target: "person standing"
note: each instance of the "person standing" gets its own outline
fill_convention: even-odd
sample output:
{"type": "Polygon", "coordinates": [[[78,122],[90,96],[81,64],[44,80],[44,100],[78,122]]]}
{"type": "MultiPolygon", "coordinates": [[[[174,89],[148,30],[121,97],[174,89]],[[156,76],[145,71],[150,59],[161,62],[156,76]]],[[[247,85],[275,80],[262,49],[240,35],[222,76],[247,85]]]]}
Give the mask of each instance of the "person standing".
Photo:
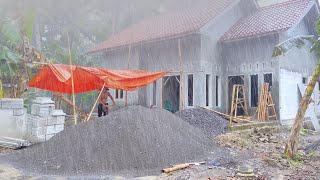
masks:
{"type": "Polygon", "coordinates": [[[101,90],[103,91],[101,94],[99,98],[98,113],[98,117],[105,116],[109,113],[109,109],[108,98],[110,97],[111,101],[112,99],[113,105],[111,106],[115,106],[116,103],[115,103],[114,99],[110,93],[109,90],[109,88],[105,87],[101,90]]]}

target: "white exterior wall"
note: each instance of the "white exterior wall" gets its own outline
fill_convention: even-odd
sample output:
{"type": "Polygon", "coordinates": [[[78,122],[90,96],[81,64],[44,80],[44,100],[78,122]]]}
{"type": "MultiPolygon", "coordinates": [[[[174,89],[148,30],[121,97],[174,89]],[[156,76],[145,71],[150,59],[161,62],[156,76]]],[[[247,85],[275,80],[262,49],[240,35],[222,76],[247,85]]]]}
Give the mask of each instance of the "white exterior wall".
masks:
{"type": "Polygon", "coordinates": [[[290,120],[294,119],[298,109],[299,105],[299,93],[298,84],[302,82],[302,77],[301,73],[294,72],[283,69],[280,69],[280,86],[279,90],[280,98],[280,119],[281,121],[286,120],[290,120]]]}

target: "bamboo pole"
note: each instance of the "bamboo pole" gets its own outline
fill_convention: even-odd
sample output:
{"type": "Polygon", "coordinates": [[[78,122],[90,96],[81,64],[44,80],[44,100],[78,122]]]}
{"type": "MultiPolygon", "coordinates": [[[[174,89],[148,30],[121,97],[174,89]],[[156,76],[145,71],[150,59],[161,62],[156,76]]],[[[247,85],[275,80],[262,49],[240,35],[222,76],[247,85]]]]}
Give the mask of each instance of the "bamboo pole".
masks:
{"type": "MultiPolygon", "coordinates": [[[[128,56],[127,68],[129,71],[130,67],[131,53],[131,44],[129,45],[128,56]]],[[[128,105],[128,91],[125,91],[125,107],[129,106],[128,105]]]]}
{"type": "Polygon", "coordinates": [[[67,33],[68,46],[69,56],[70,69],[71,73],[72,90],[73,108],[74,118],[74,122],[76,126],[77,124],[76,110],[75,105],[75,98],[74,83],[74,79],[72,69],[73,71],[72,66],[72,62],[71,51],[70,42],[69,33],[67,33]]]}
{"type": "Polygon", "coordinates": [[[181,93],[180,97],[182,106],[182,110],[186,109],[185,108],[184,99],[184,87],[183,78],[184,80],[183,75],[183,65],[182,56],[181,43],[181,39],[179,39],[178,42],[179,57],[180,71],[180,95],[181,93]]]}
{"type": "Polygon", "coordinates": [[[161,97],[161,108],[164,109],[164,77],[162,77],[161,83],[162,81],[161,94],[162,92],[161,97]]]}
{"type": "MultiPolygon", "coordinates": [[[[90,112],[90,113],[87,118],[86,121],[89,121],[96,106],[101,95],[103,91],[103,89],[102,89],[99,94],[97,98],[91,111],[90,112]]],[[[104,88],[106,83],[105,82],[102,88],[104,88]]]]}

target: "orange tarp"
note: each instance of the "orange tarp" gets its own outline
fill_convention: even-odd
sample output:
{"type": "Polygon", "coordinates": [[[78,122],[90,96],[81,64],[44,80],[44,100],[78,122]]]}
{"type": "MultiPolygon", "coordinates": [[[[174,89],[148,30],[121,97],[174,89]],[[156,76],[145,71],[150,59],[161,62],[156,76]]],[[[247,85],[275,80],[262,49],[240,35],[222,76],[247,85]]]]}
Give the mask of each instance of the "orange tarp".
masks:
{"type": "Polygon", "coordinates": [[[44,66],[36,76],[29,82],[29,86],[50,91],[71,94],[72,92],[72,80],[71,76],[73,75],[74,83],[74,92],[79,93],[86,92],[99,89],[105,84],[105,86],[114,89],[119,89],[129,91],[133,91],[145,86],[146,86],[167,74],[169,71],[156,72],[154,73],[145,71],[135,70],[115,70],[98,68],[88,67],[74,66],[59,64],[50,64],[44,66]]]}

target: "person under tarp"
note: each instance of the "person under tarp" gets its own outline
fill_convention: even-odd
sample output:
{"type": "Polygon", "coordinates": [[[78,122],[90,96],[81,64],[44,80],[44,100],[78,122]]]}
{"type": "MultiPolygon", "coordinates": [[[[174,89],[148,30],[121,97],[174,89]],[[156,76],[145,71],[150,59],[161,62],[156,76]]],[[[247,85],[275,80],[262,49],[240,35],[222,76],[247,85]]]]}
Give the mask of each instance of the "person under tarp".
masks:
{"type": "Polygon", "coordinates": [[[109,114],[109,109],[108,98],[110,98],[111,99],[113,103],[112,106],[115,106],[116,105],[115,101],[113,97],[109,92],[109,88],[105,87],[101,89],[102,92],[100,97],[99,98],[98,103],[99,101],[98,108],[98,117],[105,116],[108,114],[109,114]]]}
{"type": "MultiPolygon", "coordinates": [[[[29,87],[37,88],[54,92],[70,94],[77,93],[82,93],[105,88],[103,87],[127,91],[133,91],[146,86],[152,83],[165,75],[171,71],[151,72],[144,71],[138,70],[116,70],[106,69],[91,67],[85,67],[72,65],[56,64],[45,64],[42,68],[38,74],[29,82],[29,87]]],[[[103,92],[104,91],[100,91],[99,95],[86,121],[90,119],[91,115],[103,92]]],[[[75,103],[72,105],[75,106],[75,103]]]]}

